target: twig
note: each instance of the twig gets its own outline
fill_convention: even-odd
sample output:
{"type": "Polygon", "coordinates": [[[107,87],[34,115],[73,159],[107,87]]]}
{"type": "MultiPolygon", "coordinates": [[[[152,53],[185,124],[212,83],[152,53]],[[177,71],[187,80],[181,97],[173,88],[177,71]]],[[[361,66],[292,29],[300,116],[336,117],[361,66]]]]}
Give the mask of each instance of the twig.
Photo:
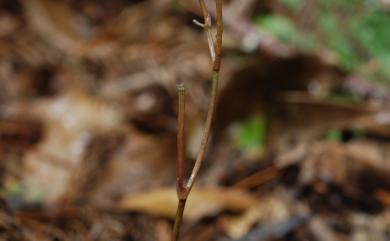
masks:
{"type": "Polygon", "coordinates": [[[213,38],[211,29],[212,25],[211,16],[207,9],[206,5],[204,1],[205,0],[199,0],[199,4],[204,20],[204,24],[200,23],[196,20],[193,21],[195,24],[201,27],[205,30],[207,38],[210,54],[212,62],[214,63],[216,58],[215,43],[214,38],[213,38]]]}
{"type": "Polygon", "coordinates": [[[194,167],[191,173],[191,175],[187,184],[186,187],[187,194],[189,193],[193,186],[205,156],[206,151],[212,125],[213,118],[216,107],[218,92],[219,77],[219,73],[214,71],[213,75],[211,97],[211,102],[210,102],[206,120],[206,125],[204,130],[202,139],[200,147],[194,167]]]}
{"type": "Polygon", "coordinates": [[[211,18],[205,4],[204,0],[199,0],[199,3],[204,20],[203,24],[195,20],[194,23],[204,29],[206,33],[212,64],[212,68],[213,72],[212,81],[211,99],[209,105],[207,114],[205,127],[200,148],[193,168],[189,179],[187,185],[184,185],[185,155],[185,142],[184,127],[185,105],[185,89],[183,84],[178,85],[179,99],[178,124],[178,134],[177,138],[178,154],[177,189],[177,193],[179,201],[176,215],[172,238],[172,241],[179,241],[180,227],[182,222],[186,201],[191,191],[205,157],[216,107],[218,94],[219,76],[221,61],[222,45],[223,23],[222,0],[215,0],[216,6],[216,26],[217,30],[215,40],[212,34],[211,27],[211,18]]]}
{"type": "Polygon", "coordinates": [[[223,26],[223,12],[222,0],[216,0],[216,16],[217,20],[216,25],[217,25],[216,42],[216,50],[215,48],[216,54],[215,60],[213,63],[213,69],[218,76],[219,74],[220,67],[221,63],[222,49],[223,26]]]}
{"type": "Polygon", "coordinates": [[[180,230],[182,222],[185,206],[187,198],[183,199],[179,199],[178,207],[177,208],[177,212],[175,217],[175,221],[173,230],[172,241],[177,241],[179,240],[180,230]]]}
{"type": "Polygon", "coordinates": [[[183,199],[185,196],[186,190],[184,184],[185,162],[185,88],[183,83],[182,83],[177,86],[179,99],[178,119],[178,123],[177,146],[177,152],[178,150],[177,156],[178,160],[177,171],[177,191],[179,200],[183,199]]]}

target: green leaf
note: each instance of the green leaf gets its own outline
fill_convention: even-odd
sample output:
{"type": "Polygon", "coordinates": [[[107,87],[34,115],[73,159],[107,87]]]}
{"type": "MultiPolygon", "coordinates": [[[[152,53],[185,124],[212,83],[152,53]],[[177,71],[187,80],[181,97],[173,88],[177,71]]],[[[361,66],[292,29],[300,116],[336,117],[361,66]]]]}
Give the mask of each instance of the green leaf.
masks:
{"type": "Polygon", "coordinates": [[[239,130],[238,137],[236,142],[239,148],[243,150],[252,150],[260,148],[263,148],[265,143],[266,137],[266,123],[265,119],[261,116],[257,115],[241,123],[239,130]]]}

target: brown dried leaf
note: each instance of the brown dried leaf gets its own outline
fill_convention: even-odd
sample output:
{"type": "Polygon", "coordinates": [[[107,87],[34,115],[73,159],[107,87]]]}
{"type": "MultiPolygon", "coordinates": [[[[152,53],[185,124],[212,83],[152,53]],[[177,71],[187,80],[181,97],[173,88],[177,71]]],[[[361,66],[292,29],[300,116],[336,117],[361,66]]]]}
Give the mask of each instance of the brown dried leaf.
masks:
{"type": "MultiPolygon", "coordinates": [[[[231,188],[211,187],[200,187],[193,189],[188,199],[184,216],[187,221],[195,221],[207,216],[210,216],[215,214],[222,210],[239,211],[244,211],[255,205],[259,200],[253,195],[245,191],[231,188]]],[[[154,215],[159,215],[172,218],[175,217],[177,204],[177,197],[175,188],[161,188],[163,189],[154,190],[136,195],[126,196],[119,205],[121,209],[135,211],[145,212],[154,215]]]]}

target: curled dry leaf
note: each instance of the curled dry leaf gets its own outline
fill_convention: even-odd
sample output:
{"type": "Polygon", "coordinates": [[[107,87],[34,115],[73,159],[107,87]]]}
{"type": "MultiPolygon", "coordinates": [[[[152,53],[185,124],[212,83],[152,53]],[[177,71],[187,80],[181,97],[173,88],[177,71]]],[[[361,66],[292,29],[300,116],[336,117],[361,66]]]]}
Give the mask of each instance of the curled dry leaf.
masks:
{"type": "MultiPolygon", "coordinates": [[[[194,187],[188,199],[184,216],[187,221],[196,221],[204,217],[213,215],[223,210],[238,211],[244,211],[256,205],[259,201],[257,197],[245,191],[231,188],[213,187],[194,187]]],[[[120,208],[125,210],[145,212],[154,215],[158,215],[173,218],[175,217],[177,204],[177,196],[175,188],[161,188],[163,189],[154,190],[136,195],[127,196],[120,202],[120,208]]]]}

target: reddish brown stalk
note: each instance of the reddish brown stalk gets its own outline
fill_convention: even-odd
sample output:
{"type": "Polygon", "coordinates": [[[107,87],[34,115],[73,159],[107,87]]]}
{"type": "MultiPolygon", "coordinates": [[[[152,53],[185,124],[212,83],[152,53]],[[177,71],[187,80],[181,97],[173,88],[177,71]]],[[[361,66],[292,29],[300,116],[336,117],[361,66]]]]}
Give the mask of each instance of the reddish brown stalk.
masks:
{"type": "Polygon", "coordinates": [[[184,212],[186,201],[188,199],[180,199],[178,205],[175,220],[172,236],[172,241],[178,241],[179,239],[180,234],[180,230],[182,222],[184,212]]]}
{"type": "Polygon", "coordinates": [[[219,78],[219,73],[214,71],[212,80],[213,84],[211,94],[211,99],[208,110],[205,128],[204,130],[200,148],[197,157],[196,161],[187,185],[186,187],[187,197],[193,186],[205,156],[210,135],[213,119],[214,113],[216,108],[218,92],[219,78]]]}
{"type": "Polygon", "coordinates": [[[185,164],[185,88],[183,82],[177,86],[178,92],[179,105],[178,112],[178,122],[177,145],[177,158],[178,162],[177,167],[177,193],[180,200],[185,198],[186,191],[184,182],[185,164]]]}
{"type": "Polygon", "coordinates": [[[185,142],[184,127],[185,105],[185,92],[184,85],[178,85],[179,99],[178,124],[178,135],[177,140],[178,154],[177,189],[178,198],[179,200],[177,210],[172,238],[172,241],[179,241],[180,228],[182,221],[187,198],[191,191],[204,159],[208,144],[217,103],[219,79],[219,74],[221,63],[222,43],[223,23],[222,0],[215,0],[216,4],[216,22],[217,20],[216,29],[217,27],[216,41],[212,35],[211,28],[211,18],[209,13],[203,0],[199,0],[199,3],[204,20],[204,24],[194,21],[198,25],[203,27],[206,33],[212,62],[212,71],[213,69],[212,83],[211,98],[207,114],[205,127],[200,148],[192,171],[189,179],[187,185],[184,185],[185,159],[185,142]]]}
{"type": "MultiPolygon", "coordinates": [[[[222,0],[216,0],[217,31],[216,36],[216,42],[214,43],[215,49],[214,55],[215,59],[213,62],[213,75],[212,82],[211,99],[207,115],[206,123],[199,152],[193,169],[190,178],[186,187],[188,195],[193,186],[205,156],[206,151],[212,125],[214,114],[216,108],[218,93],[219,77],[219,73],[221,62],[222,45],[223,27],[223,21],[222,0]]],[[[203,16],[206,20],[206,16],[209,16],[203,0],[199,0],[202,11],[203,16]],[[206,11],[203,10],[206,9],[206,11]]]]}
{"type": "Polygon", "coordinates": [[[204,0],[200,0],[198,1],[199,3],[200,9],[203,16],[205,20],[206,23],[206,16],[209,16],[209,12],[208,11],[205,3],[204,0]]]}
{"type": "Polygon", "coordinates": [[[215,52],[215,42],[212,34],[211,27],[212,27],[211,16],[206,7],[204,0],[199,0],[199,3],[202,15],[203,15],[204,22],[203,24],[198,22],[195,19],[194,22],[196,24],[204,29],[206,33],[208,44],[211,58],[213,63],[215,62],[216,55],[215,52]]]}
{"type": "Polygon", "coordinates": [[[216,0],[216,15],[217,19],[216,23],[217,27],[216,42],[215,47],[216,45],[215,52],[216,57],[213,65],[213,70],[217,72],[219,72],[221,64],[222,49],[223,29],[223,17],[222,0],[216,0]]]}

